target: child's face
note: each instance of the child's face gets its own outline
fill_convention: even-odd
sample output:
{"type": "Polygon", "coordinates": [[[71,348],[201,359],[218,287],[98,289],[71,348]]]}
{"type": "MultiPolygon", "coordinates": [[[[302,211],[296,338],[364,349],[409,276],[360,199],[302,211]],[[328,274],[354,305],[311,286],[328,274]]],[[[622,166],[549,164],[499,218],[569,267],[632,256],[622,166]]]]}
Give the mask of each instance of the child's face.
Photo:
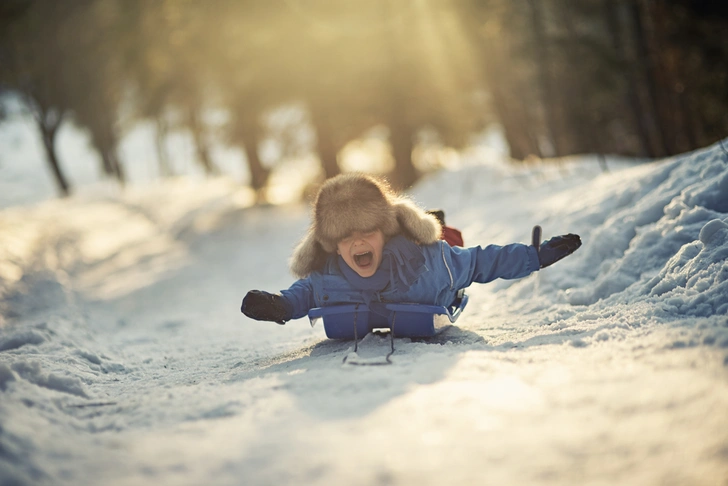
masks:
{"type": "Polygon", "coordinates": [[[370,277],[375,273],[381,263],[384,244],[384,236],[380,229],[368,232],[355,232],[337,243],[337,253],[340,254],[349,267],[362,277],[370,277]]]}

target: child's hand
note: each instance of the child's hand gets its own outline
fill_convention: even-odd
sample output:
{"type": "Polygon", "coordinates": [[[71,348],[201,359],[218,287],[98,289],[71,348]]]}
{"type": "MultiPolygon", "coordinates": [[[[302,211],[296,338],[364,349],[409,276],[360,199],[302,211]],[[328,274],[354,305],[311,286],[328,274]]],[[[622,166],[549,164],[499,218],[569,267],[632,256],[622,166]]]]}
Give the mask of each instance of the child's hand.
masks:
{"type": "Polygon", "coordinates": [[[284,302],[284,298],[279,295],[257,290],[251,290],[244,298],[242,302],[241,311],[247,316],[255,320],[272,321],[282,325],[291,318],[291,314],[284,302]]]}
{"type": "Polygon", "coordinates": [[[581,240],[579,236],[574,234],[566,234],[568,235],[556,236],[543,243],[537,249],[541,269],[544,268],[560,260],[576,251],[581,245],[581,240]]]}

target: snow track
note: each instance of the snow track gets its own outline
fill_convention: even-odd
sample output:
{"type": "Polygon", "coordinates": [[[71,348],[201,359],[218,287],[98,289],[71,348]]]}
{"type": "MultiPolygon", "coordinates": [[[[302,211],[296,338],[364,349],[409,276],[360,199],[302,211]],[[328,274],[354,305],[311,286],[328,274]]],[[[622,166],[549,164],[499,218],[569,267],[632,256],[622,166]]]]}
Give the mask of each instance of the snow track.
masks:
{"type": "MultiPolygon", "coordinates": [[[[2,210],[0,221],[0,485],[279,484],[407,485],[412,484],[725,484],[728,473],[728,162],[718,144],[695,153],[651,164],[610,161],[611,173],[599,174],[597,163],[584,159],[522,167],[475,153],[458,168],[428,176],[412,193],[423,206],[444,208],[449,223],[463,230],[467,245],[528,241],[532,225],[542,224],[545,237],[566,232],[580,233],[585,245],[570,257],[524,280],[471,287],[469,307],[455,325],[430,340],[396,339],[392,366],[349,366],[341,363],[353,343],[326,340],[322,329],[299,319],[285,326],[251,321],[239,314],[240,299],[251,288],[275,291],[291,284],[285,261],[307,225],[307,207],[243,207],[235,185],[223,179],[198,184],[181,180],[112,198],[86,196],[2,210]]],[[[369,335],[365,343],[375,349],[389,347],[388,337],[369,335]]]]}

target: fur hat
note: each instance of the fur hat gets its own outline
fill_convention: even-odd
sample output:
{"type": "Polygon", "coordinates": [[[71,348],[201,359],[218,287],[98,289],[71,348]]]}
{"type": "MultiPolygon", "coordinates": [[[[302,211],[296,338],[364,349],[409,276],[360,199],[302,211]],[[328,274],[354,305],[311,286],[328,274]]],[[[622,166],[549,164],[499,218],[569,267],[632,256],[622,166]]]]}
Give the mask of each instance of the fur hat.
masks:
{"type": "Polygon", "coordinates": [[[412,201],[403,196],[396,195],[385,182],[365,174],[352,173],[336,176],[326,181],[319,190],[314,205],[312,223],[306,235],[295,249],[290,264],[292,273],[301,279],[314,271],[322,268],[329,254],[336,252],[338,241],[356,231],[370,231],[379,228],[387,238],[401,233],[417,244],[431,244],[440,239],[442,230],[440,224],[436,218],[415,205],[412,201]]]}

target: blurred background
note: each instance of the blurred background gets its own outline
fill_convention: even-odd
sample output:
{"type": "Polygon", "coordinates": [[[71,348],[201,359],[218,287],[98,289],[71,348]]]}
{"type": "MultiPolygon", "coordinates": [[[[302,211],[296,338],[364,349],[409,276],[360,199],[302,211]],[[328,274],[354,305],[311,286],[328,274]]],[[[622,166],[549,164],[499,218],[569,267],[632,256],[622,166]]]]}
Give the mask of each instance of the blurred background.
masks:
{"type": "Polygon", "coordinates": [[[728,2],[684,0],[3,0],[0,4],[0,123],[31,119],[42,157],[59,195],[69,195],[75,188],[58,145],[58,135],[67,126],[82,132],[96,155],[97,174],[122,187],[135,179],[128,174],[136,156],[121,149],[122,142],[142,126],[150,140],[147,173],[158,179],[194,173],[212,176],[227,175],[250,187],[258,203],[271,200],[267,188],[277,172],[306,166],[299,177],[315,183],[342,171],[363,170],[385,174],[399,189],[411,186],[423,173],[446,165],[451,154],[495,134],[515,164],[530,158],[558,158],[573,154],[614,154],[642,158],[658,158],[702,147],[728,135],[728,2]],[[169,140],[183,135],[191,151],[191,164],[179,166],[169,140]]]}

